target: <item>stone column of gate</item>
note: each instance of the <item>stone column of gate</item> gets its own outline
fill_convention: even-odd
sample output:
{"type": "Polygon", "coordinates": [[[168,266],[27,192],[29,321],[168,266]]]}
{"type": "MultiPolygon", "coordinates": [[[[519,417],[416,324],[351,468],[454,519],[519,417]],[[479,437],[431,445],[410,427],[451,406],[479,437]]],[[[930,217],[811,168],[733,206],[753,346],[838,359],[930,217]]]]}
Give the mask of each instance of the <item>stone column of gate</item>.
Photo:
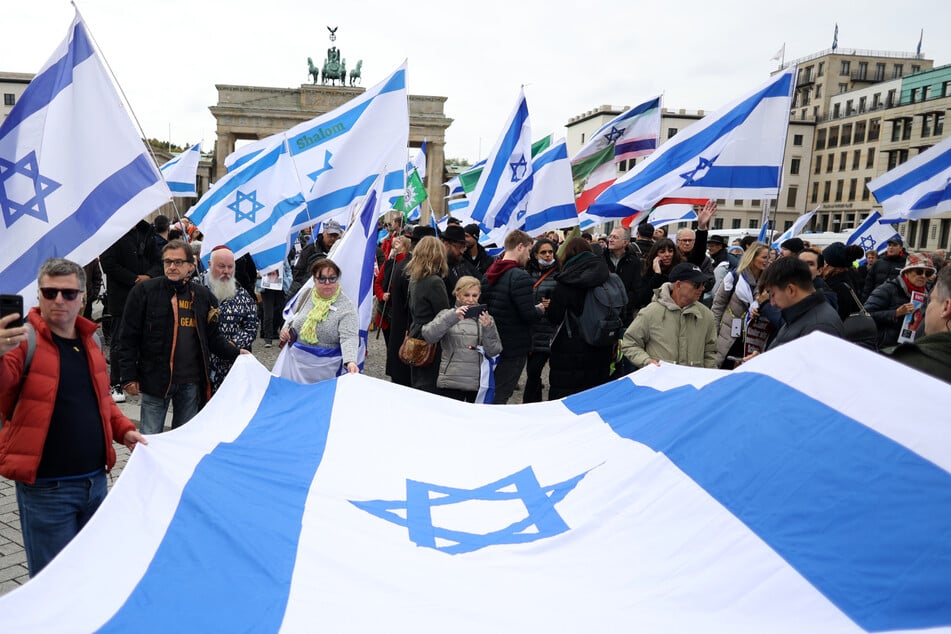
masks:
{"type": "Polygon", "coordinates": [[[444,163],[445,159],[444,150],[444,143],[439,142],[427,141],[427,160],[426,179],[428,196],[433,209],[438,218],[445,214],[445,188],[443,184],[444,163]]]}
{"type": "Polygon", "coordinates": [[[236,138],[234,134],[218,132],[215,147],[215,163],[213,177],[215,182],[226,173],[225,162],[226,157],[234,151],[235,147],[236,138]]]}

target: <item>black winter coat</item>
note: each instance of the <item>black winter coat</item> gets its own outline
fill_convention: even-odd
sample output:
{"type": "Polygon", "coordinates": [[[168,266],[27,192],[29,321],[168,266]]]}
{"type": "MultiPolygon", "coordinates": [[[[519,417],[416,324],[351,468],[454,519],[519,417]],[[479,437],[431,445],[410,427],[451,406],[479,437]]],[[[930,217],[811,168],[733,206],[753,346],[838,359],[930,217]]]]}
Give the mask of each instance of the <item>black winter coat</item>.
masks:
{"type": "Polygon", "coordinates": [[[578,332],[577,316],[581,314],[586,296],[589,290],[605,282],[611,274],[606,262],[592,253],[583,252],[566,262],[559,276],[545,317],[558,331],[551,348],[549,381],[550,379],[549,399],[554,400],[603,384],[608,379],[615,349],[614,345],[603,347],[593,347],[586,343],[578,332]]]}
{"type": "Polygon", "coordinates": [[[861,297],[866,300],[870,298],[873,291],[887,281],[895,278],[899,276],[901,269],[905,266],[906,256],[903,251],[900,256],[880,256],[867,272],[864,288],[861,297]]]}
{"type": "Polygon", "coordinates": [[[825,278],[826,285],[836,294],[837,300],[836,308],[839,315],[843,321],[851,315],[859,310],[860,306],[856,304],[849,287],[854,290],[856,296],[860,295],[860,288],[858,272],[854,269],[850,268],[832,274],[825,278]]]}
{"type": "Polygon", "coordinates": [[[615,265],[612,260],[610,250],[605,250],[603,257],[609,271],[618,275],[622,282],[627,293],[628,303],[621,317],[625,331],[633,320],[634,312],[637,301],[637,294],[640,287],[642,266],[641,260],[630,246],[615,265]]]}
{"type": "Polygon", "coordinates": [[[527,355],[531,347],[531,327],[542,319],[542,314],[535,305],[531,278],[523,268],[516,266],[504,272],[493,284],[486,276],[482,283],[481,303],[486,304],[490,314],[495,320],[503,346],[502,357],[518,357],[527,355]]]}
{"type": "MultiPolygon", "coordinates": [[[[410,323],[408,299],[409,280],[405,274],[405,268],[411,258],[411,254],[407,254],[406,258],[396,263],[392,268],[392,281],[388,287],[390,291],[389,308],[390,335],[387,345],[386,374],[391,377],[392,382],[406,386],[410,385],[410,368],[400,360],[398,355],[399,349],[403,342],[410,323]]],[[[384,284],[388,284],[388,279],[384,278],[384,284]]]]}
{"type": "Polygon", "coordinates": [[[865,303],[865,308],[873,318],[878,328],[879,338],[878,343],[880,349],[897,345],[900,331],[904,316],[898,318],[895,311],[898,307],[911,301],[911,296],[902,278],[898,277],[887,281],[875,289],[865,303]]]}
{"type": "MultiPolygon", "coordinates": [[[[546,298],[550,298],[556,285],[558,274],[557,263],[553,266],[557,268],[542,269],[535,263],[531,261],[525,266],[534,284],[533,300],[536,305],[546,298]],[[539,284],[538,280],[550,270],[551,272],[539,284]]],[[[547,319],[542,319],[531,327],[532,342],[531,347],[531,352],[549,352],[552,338],[554,334],[554,328],[547,319]]]]}
{"type": "Polygon", "coordinates": [[[475,256],[470,256],[467,251],[462,254],[462,259],[467,262],[480,272],[480,273],[477,277],[481,278],[496,259],[488,254],[482,245],[477,245],[477,252],[475,256]]]}
{"type": "MultiPolygon", "coordinates": [[[[176,338],[178,319],[178,306],[175,289],[167,278],[163,276],[136,285],[129,294],[129,300],[123,316],[119,352],[120,375],[122,386],[134,381],[139,383],[141,391],[152,396],[166,397],[171,384],[174,353],[173,343],[176,338]]],[[[210,399],[209,366],[209,351],[228,361],[233,361],[240,351],[220,333],[217,312],[218,302],[209,289],[201,284],[189,283],[187,287],[192,295],[194,316],[201,348],[201,365],[204,375],[205,396],[210,399]]]]}
{"type": "Polygon", "coordinates": [[[164,270],[161,260],[161,253],[155,231],[148,222],[142,220],[103,253],[100,258],[100,264],[107,277],[108,311],[114,316],[121,316],[131,289],[135,286],[135,280],[138,275],[147,275],[152,279],[163,276],[164,270]]]}
{"type": "Polygon", "coordinates": [[[781,310],[784,324],[767,348],[770,350],[815,331],[819,331],[839,337],[844,337],[844,330],[842,321],[835,310],[826,300],[821,292],[816,291],[792,306],[781,310]]]}

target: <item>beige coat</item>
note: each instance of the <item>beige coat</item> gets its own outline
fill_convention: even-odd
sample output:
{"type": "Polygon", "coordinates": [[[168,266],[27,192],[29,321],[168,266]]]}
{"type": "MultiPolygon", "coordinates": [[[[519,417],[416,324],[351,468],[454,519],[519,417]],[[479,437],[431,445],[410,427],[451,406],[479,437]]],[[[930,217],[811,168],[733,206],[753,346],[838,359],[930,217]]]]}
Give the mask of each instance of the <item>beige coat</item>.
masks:
{"type": "Polygon", "coordinates": [[[714,318],[710,309],[697,301],[682,309],[671,298],[672,283],[664,283],[655,293],[653,301],[642,309],[624,334],[621,343],[621,351],[637,368],[644,367],[651,359],[689,366],[715,367],[717,342],[714,318]]]}

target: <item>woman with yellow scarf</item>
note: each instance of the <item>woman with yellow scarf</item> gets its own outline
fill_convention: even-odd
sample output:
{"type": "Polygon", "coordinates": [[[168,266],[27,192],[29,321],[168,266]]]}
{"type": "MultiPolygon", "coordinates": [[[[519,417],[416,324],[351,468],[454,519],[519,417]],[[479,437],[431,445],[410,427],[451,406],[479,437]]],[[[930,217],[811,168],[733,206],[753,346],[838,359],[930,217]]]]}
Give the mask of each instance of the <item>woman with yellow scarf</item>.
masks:
{"type": "Polygon", "coordinates": [[[314,283],[311,291],[302,293],[294,307],[295,317],[280,331],[280,341],[285,345],[274,367],[274,374],[302,383],[313,383],[332,378],[344,373],[359,373],[359,368],[356,362],[359,344],[358,331],[358,319],[354,305],[341,291],[339,281],[341,272],[337,264],[327,257],[314,262],[310,270],[314,283]]]}

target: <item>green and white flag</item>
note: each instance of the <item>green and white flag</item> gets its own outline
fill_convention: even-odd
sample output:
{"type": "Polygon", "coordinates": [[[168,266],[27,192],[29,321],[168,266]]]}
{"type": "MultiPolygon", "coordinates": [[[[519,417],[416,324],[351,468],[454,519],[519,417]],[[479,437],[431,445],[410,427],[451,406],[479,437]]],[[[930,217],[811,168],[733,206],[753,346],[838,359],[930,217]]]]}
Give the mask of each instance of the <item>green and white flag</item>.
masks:
{"type": "Polygon", "coordinates": [[[392,208],[403,212],[404,217],[428,198],[428,194],[416,169],[413,169],[407,178],[406,188],[404,195],[396,198],[392,208]]]}

